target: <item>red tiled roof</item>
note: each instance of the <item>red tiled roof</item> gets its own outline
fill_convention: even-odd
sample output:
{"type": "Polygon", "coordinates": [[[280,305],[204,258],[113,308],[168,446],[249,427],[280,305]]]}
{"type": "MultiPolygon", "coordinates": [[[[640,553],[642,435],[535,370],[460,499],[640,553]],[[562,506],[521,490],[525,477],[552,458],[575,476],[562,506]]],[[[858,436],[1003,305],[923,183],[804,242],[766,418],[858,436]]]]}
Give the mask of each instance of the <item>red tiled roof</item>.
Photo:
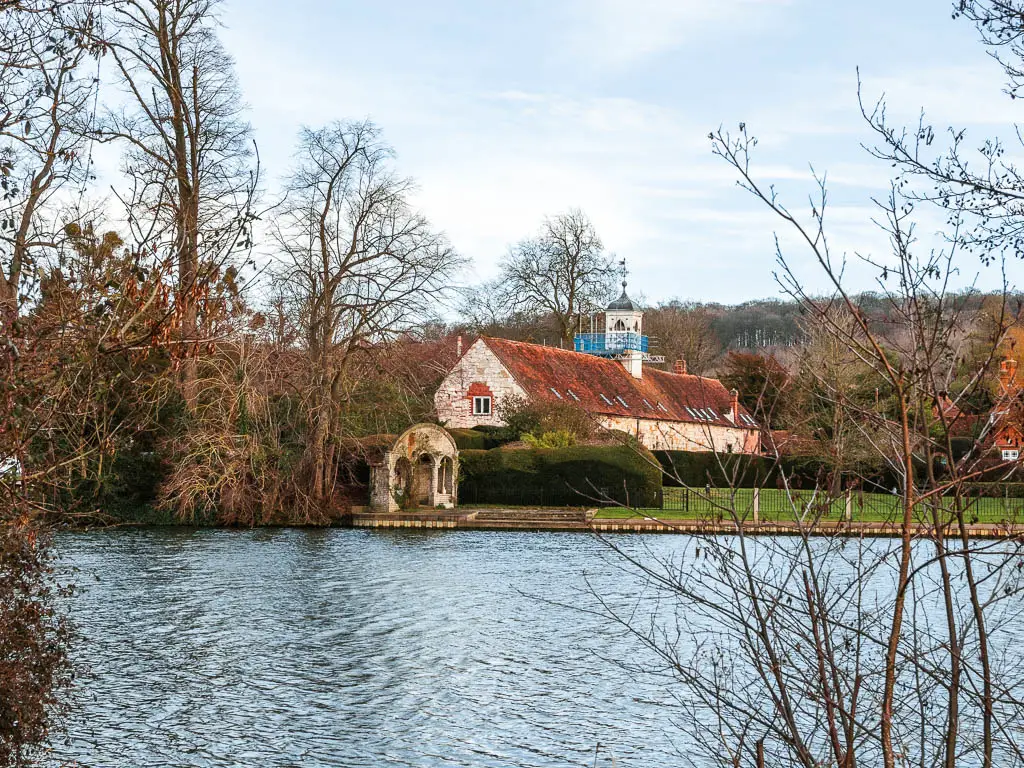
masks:
{"type": "Polygon", "coordinates": [[[1015,431],[1019,433],[1024,431],[1024,390],[1019,390],[1002,398],[992,410],[979,438],[979,445],[984,448],[998,447],[1007,435],[1015,431]]]}
{"type": "MultiPolygon", "coordinates": [[[[533,398],[555,402],[561,401],[579,405],[588,412],[619,416],[705,424],[753,429],[758,427],[741,421],[735,425],[726,417],[732,406],[732,396],[717,379],[672,373],[652,368],[643,368],[643,379],[635,379],[619,362],[573,351],[490,337],[480,338],[509,371],[518,384],[533,398]],[[688,412],[687,408],[694,410],[701,409],[711,418],[703,419],[688,412]]],[[[740,404],[739,413],[749,418],[750,414],[740,404]]]]}

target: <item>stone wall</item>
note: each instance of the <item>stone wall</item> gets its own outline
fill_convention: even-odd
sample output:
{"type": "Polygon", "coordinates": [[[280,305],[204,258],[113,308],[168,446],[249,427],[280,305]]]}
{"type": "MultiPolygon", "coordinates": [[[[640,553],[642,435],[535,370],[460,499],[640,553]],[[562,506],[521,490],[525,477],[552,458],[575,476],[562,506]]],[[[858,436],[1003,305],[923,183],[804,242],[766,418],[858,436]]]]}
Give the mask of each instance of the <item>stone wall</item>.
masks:
{"type": "Polygon", "coordinates": [[[466,428],[481,425],[502,426],[503,422],[497,414],[498,403],[510,395],[525,396],[525,392],[514,380],[508,371],[482,341],[478,340],[472,345],[442,382],[435,396],[435,407],[439,420],[449,428],[466,428]],[[487,416],[472,414],[472,397],[489,394],[492,398],[491,413],[487,416]]]}
{"type": "Polygon", "coordinates": [[[638,436],[641,444],[651,450],[673,450],[699,452],[716,452],[756,453],[760,450],[757,431],[753,430],[696,423],[676,422],[613,416],[600,416],[602,426],[638,436]]]}

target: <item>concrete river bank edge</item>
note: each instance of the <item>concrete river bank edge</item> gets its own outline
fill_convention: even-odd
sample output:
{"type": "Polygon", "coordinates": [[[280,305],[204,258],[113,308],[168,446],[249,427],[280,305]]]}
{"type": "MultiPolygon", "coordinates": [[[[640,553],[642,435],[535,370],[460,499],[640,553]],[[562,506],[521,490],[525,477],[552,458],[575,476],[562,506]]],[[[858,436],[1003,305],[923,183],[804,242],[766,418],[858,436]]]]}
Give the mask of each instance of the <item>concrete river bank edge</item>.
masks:
{"type": "MultiPolygon", "coordinates": [[[[354,511],[338,523],[356,528],[563,531],[607,533],[650,533],[714,535],[737,534],[740,527],[745,535],[769,536],[810,534],[819,536],[898,537],[903,529],[899,522],[823,520],[811,524],[785,521],[746,521],[740,524],[730,520],[672,518],[640,513],[636,517],[601,518],[596,509],[532,508],[497,508],[475,509],[458,508],[449,510],[381,513],[354,511]]],[[[1009,523],[971,523],[966,526],[970,538],[991,539],[1015,538],[1024,535],[1024,525],[1009,523]]],[[[933,535],[933,526],[914,522],[914,535],[933,535]]],[[[959,536],[959,530],[950,525],[945,536],[959,536]]]]}

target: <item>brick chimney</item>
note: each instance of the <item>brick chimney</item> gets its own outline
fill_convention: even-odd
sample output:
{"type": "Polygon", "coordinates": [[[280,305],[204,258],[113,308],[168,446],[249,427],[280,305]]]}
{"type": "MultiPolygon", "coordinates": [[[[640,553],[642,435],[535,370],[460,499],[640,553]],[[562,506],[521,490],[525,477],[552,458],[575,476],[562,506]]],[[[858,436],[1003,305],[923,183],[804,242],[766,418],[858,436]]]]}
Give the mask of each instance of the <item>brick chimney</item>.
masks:
{"type": "Polygon", "coordinates": [[[739,411],[738,413],[739,404],[738,400],[739,396],[738,390],[734,388],[730,392],[732,399],[730,412],[733,423],[739,423],[739,411]]]}
{"type": "Polygon", "coordinates": [[[687,375],[687,365],[685,359],[676,359],[674,366],[674,373],[682,375],[687,375]]]}

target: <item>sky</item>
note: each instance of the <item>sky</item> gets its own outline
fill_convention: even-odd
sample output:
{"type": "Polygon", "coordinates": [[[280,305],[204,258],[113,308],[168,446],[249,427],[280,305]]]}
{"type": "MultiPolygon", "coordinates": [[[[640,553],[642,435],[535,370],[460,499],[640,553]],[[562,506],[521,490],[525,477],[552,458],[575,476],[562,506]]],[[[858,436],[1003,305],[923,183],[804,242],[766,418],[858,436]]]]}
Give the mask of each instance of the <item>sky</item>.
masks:
{"type": "MultiPolygon", "coordinates": [[[[743,123],[760,141],[754,160],[755,175],[776,186],[793,209],[803,210],[814,185],[809,169],[828,173],[831,200],[829,232],[836,252],[883,254],[886,241],[873,223],[872,196],[885,195],[891,169],[868,156],[861,145],[872,139],[856,104],[857,67],[869,101],[885,96],[890,118],[913,125],[922,107],[936,124],[964,127],[976,146],[986,135],[1007,134],[1021,107],[1002,93],[1002,75],[969,23],[951,19],[951,3],[940,0],[504,0],[393,0],[383,3],[317,0],[224,0],[222,39],[233,56],[270,187],[287,172],[299,128],[350,119],[372,119],[397,151],[397,169],[418,182],[415,202],[472,265],[461,279],[470,283],[490,278],[510,244],[536,233],[544,217],[578,207],[588,214],[608,249],[628,261],[630,292],[653,302],[678,299],[732,303],[780,295],[774,280],[774,232],[779,230],[788,260],[812,288],[823,284],[807,253],[760,204],[735,186],[736,174],[710,151],[709,130],[743,123]]],[[[998,276],[969,258],[961,279],[994,286],[998,276]]],[[[848,272],[853,288],[871,289],[874,273],[853,264],[848,272]]],[[[937,214],[922,211],[919,231],[925,243],[940,228],[937,214]]],[[[1024,283],[1024,263],[1010,264],[1012,282],[1024,283]]]]}

